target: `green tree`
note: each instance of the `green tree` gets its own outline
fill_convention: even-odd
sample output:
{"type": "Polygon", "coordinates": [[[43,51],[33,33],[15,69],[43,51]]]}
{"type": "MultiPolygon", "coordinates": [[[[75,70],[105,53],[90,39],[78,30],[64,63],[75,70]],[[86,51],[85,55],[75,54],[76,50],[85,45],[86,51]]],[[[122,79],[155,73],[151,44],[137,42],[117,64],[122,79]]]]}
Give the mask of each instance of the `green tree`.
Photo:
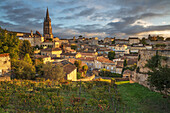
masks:
{"type": "Polygon", "coordinates": [[[34,79],[35,77],[35,67],[32,65],[22,60],[17,60],[11,63],[13,63],[12,71],[13,69],[12,75],[14,75],[14,78],[19,79],[34,79]]]}
{"type": "Polygon", "coordinates": [[[76,60],[74,63],[74,64],[77,68],[77,70],[78,72],[81,66],[82,62],[81,60],[76,60]]]}
{"type": "Polygon", "coordinates": [[[141,38],[143,39],[139,42],[145,45],[147,44],[146,41],[146,39],[145,38],[141,38]]]}
{"type": "Polygon", "coordinates": [[[110,51],[108,54],[108,56],[109,60],[113,60],[115,56],[115,52],[114,51],[110,51]]]}
{"type": "Polygon", "coordinates": [[[82,68],[83,71],[86,75],[88,68],[88,66],[86,65],[85,64],[82,68]]]}
{"type": "Polygon", "coordinates": [[[77,45],[71,45],[71,49],[77,50],[75,49],[77,49],[77,45]]]}
{"type": "Polygon", "coordinates": [[[1,28],[0,29],[0,54],[5,53],[10,53],[10,56],[11,60],[16,59],[18,59],[19,46],[20,42],[19,38],[17,38],[15,33],[9,32],[8,31],[1,28]]]}
{"type": "Polygon", "coordinates": [[[125,58],[124,63],[124,67],[127,66],[127,60],[125,58]]]}
{"type": "Polygon", "coordinates": [[[27,53],[24,57],[24,61],[32,65],[33,64],[32,59],[31,59],[29,54],[27,53]]]}
{"type": "Polygon", "coordinates": [[[58,65],[54,65],[51,63],[46,63],[48,64],[43,64],[41,69],[40,69],[43,74],[43,77],[47,79],[55,80],[59,80],[64,78],[65,76],[64,70],[63,67],[62,67],[58,65]]]}
{"type": "Polygon", "coordinates": [[[149,74],[148,80],[151,86],[153,86],[157,89],[155,90],[159,90],[160,92],[165,91],[167,93],[168,88],[170,88],[170,69],[167,65],[163,67],[162,65],[161,67],[161,60],[165,60],[163,59],[164,57],[158,55],[158,53],[156,53],[156,55],[152,57],[152,58],[148,60],[146,65],[144,65],[150,69],[150,71],[148,71],[148,76],[149,74]]]}
{"type": "Polygon", "coordinates": [[[21,43],[20,48],[20,57],[21,59],[28,53],[30,56],[33,55],[33,48],[31,47],[31,43],[27,40],[25,40],[21,43]]]}

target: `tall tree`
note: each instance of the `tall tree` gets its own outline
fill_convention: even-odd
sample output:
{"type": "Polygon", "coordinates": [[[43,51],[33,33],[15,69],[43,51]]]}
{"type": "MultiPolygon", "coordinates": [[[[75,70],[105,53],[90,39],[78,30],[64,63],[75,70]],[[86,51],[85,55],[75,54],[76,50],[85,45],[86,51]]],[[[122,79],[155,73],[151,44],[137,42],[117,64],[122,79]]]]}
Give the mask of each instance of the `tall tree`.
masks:
{"type": "Polygon", "coordinates": [[[20,47],[20,58],[23,58],[27,53],[31,56],[33,53],[33,47],[32,49],[31,44],[28,40],[24,40],[21,44],[20,47]]]}
{"type": "Polygon", "coordinates": [[[34,79],[35,77],[35,67],[32,65],[22,60],[17,60],[11,63],[13,63],[12,71],[13,69],[12,75],[14,75],[14,78],[21,79],[34,79]]]}
{"type": "Polygon", "coordinates": [[[20,42],[19,38],[17,38],[15,33],[9,32],[8,31],[1,28],[0,29],[0,54],[3,53],[10,53],[10,57],[13,61],[13,59],[18,59],[19,46],[20,42]]]}
{"type": "Polygon", "coordinates": [[[32,59],[31,59],[29,54],[27,53],[24,57],[24,61],[32,65],[33,64],[32,59]]]}
{"type": "Polygon", "coordinates": [[[51,63],[46,63],[48,64],[43,64],[41,70],[43,74],[43,77],[47,79],[55,80],[59,80],[65,77],[65,75],[63,67],[62,67],[58,65],[54,65],[51,63]]]}
{"type": "Polygon", "coordinates": [[[108,54],[108,56],[109,60],[113,60],[115,56],[115,52],[114,51],[110,51],[108,54]]]}
{"type": "Polygon", "coordinates": [[[81,66],[82,62],[81,60],[76,60],[74,63],[74,64],[77,68],[77,70],[78,72],[81,66]]]}

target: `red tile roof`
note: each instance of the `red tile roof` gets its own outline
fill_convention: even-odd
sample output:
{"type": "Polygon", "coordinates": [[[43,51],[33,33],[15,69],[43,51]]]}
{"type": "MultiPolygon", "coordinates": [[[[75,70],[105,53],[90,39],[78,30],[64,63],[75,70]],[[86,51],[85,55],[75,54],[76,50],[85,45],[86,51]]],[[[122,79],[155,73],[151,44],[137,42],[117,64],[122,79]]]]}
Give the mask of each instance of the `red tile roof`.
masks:
{"type": "Polygon", "coordinates": [[[5,54],[0,54],[0,57],[4,57],[9,56],[9,53],[3,53],[5,54]]]}

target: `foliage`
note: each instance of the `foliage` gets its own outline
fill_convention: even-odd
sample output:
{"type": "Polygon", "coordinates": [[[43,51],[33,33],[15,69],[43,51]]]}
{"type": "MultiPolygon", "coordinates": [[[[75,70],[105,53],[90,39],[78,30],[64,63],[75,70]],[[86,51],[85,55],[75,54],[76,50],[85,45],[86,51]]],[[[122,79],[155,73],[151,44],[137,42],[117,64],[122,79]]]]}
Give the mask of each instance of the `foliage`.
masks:
{"type": "Polygon", "coordinates": [[[77,70],[78,72],[81,66],[82,62],[81,60],[76,60],[74,63],[74,64],[77,68],[77,70]]]}
{"type": "Polygon", "coordinates": [[[162,65],[161,67],[161,61],[164,57],[158,55],[158,53],[146,62],[148,63],[145,66],[149,68],[151,70],[149,71],[148,72],[149,75],[148,80],[151,86],[153,86],[157,89],[155,90],[159,90],[160,92],[165,91],[165,93],[166,95],[169,87],[170,89],[170,83],[169,85],[170,79],[170,69],[167,65],[163,67],[162,65]]]}
{"type": "Polygon", "coordinates": [[[157,44],[154,46],[159,47],[166,47],[166,45],[164,44],[157,44]]]}
{"type": "Polygon", "coordinates": [[[20,57],[21,59],[28,53],[30,56],[33,55],[33,48],[31,47],[31,43],[27,40],[25,40],[21,43],[20,48],[20,57]]]}
{"type": "Polygon", "coordinates": [[[124,65],[125,68],[127,65],[127,60],[125,58],[124,62],[123,66],[124,65]]]}
{"type": "Polygon", "coordinates": [[[157,88],[155,89],[161,91],[159,92],[165,91],[166,95],[168,90],[170,87],[170,83],[169,85],[170,79],[170,67],[169,69],[166,65],[165,67],[160,67],[157,69],[153,69],[152,72],[148,72],[148,73],[150,76],[149,75],[148,80],[152,87],[153,86],[157,88]]]}
{"type": "Polygon", "coordinates": [[[111,44],[115,44],[115,40],[111,42],[113,43],[111,44]]]}
{"type": "Polygon", "coordinates": [[[87,69],[88,71],[88,66],[86,65],[85,64],[82,68],[83,71],[86,75],[87,69]]]}
{"type": "Polygon", "coordinates": [[[11,63],[13,63],[12,71],[13,70],[12,74],[13,74],[15,78],[20,79],[34,79],[35,77],[35,67],[29,63],[22,60],[17,60],[11,63]]]}
{"type": "Polygon", "coordinates": [[[113,60],[115,56],[115,52],[114,51],[110,51],[108,54],[108,56],[109,60],[113,60]]]}
{"type": "Polygon", "coordinates": [[[72,43],[71,48],[72,49],[76,50],[77,49],[77,45],[73,45],[72,43]]]}
{"type": "Polygon", "coordinates": [[[79,72],[77,72],[77,79],[80,79],[81,77],[81,73],[79,72]]]}
{"type": "Polygon", "coordinates": [[[13,61],[13,59],[18,59],[19,46],[20,42],[19,38],[17,38],[15,33],[8,32],[7,30],[2,30],[4,29],[0,28],[0,54],[5,53],[10,53],[10,57],[13,61]]]}
{"type": "Polygon", "coordinates": [[[42,69],[40,69],[43,74],[43,77],[47,79],[55,80],[59,80],[64,78],[65,74],[63,69],[64,68],[58,65],[54,65],[51,63],[46,63],[48,64],[43,64],[41,68],[42,69]]]}
{"type": "Polygon", "coordinates": [[[148,44],[146,43],[146,39],[145,38],[141,38],[143,39],[139,42],[142,43],[144,45],[148,44]]]}
{"type": "Polygon", "coordinates": [[[29,55],[28,52],[24,57],[24,59],[23,60],[28,63],[32,65],[33,64],[32,60],[29,55]]]}

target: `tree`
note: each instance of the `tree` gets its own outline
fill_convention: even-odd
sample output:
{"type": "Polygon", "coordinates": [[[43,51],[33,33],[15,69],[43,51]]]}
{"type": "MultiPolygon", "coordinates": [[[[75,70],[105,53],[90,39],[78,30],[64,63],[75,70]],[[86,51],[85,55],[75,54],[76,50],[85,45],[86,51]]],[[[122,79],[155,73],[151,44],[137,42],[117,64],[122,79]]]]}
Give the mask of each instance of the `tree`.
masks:
{"type": "Polygon", "coordinates": [[[14,75],[14,78],[19,79],[34,79],[35,77],[35,67],[32,65],[22,60],[17,60],[11,63],[13,63],[12,71],[13,70],[12,74],[14,75]]]}
{"type": "Polygon", "coordinates": [[[151,86],[153,86],[162,93],[162,91],[165,91],[167,93],[168,88],[170,88],[170,69],[167,65],[163,67],[162,65],[161,67],[161,60],[165,60],[163,59],[164,57],[158,55],[158,51],[155,56],[154,56],[150,59],[148,60],[146,65],[144,65],[150,69],[150,71],[148,71],[148,76],[149,74],[148,80],[151,86]]]}
{"type": "Polygon", "coordinates": [[[27,53],[24,57],[24,61],[32,65],[33,64],[32,59],[31,59],[29,54],[27,53]]]}
{"type": "Polygon", "coordinates": [[[33,48],[31,47],[31,43],[27,40],[25,40],[21,43],[20,48],[20,57],[21,59],[28,53],[30,56],[33,55],[33,48]]]}
{"type": "Polygon", "coordinates": [[[75,49],[77,49],[77,45],[71,45],[71,49],[77,50],[75,49]]]}
{"type": "Polygon", "coordinates": [[[74,63],[74,64],[77,68],[77,70],[78,72],[81,66],[82,62],[81,60],[76,60],[74,63]]]}
{"type": "Polygon", "coordinates": [[[56,80],[58,80],[63,79],[65,75],[63,67],[62,67],[58,65],[54,65],[51,63],[46,63],[48,64],[43,64],[41,69],[40,69],[43,74],[43,77],[47,79],[56,80]]]}
{"type": "Polygon", "coordinates": [[[10,53],[10,56],[11,60],[16,59],[18,59],[19,46],[20,42],[19,38],[17,38],[15,33],[9,32],[8,31],[1,28],[0,29],[0,54],[5,53],[10,53]]]}
{"type": "Polygon", "coordinates": [[[124,63],[124,67],[127,66],[127,60],[125,58],[124,63]]]}
{"type": "Polygon", "coordinates": [[[148,44],[146,43],[146,39],[145,38],[141,38],[143,39],[139,42],[142,43],[144,45],[148,44]]]}
{"type": "Polygon", "coordinates": [[[113,60],[115,56],[115,52],[114,51],[110,51],[108,54],[108,56],[109,60],[113,60]]]}
{"type": "Polygon", "coordinates": [[[87,69],[88,71],[88,66],[86,65],[85,64],[82,68],[83,71],[86,75],[87,69]]]}

